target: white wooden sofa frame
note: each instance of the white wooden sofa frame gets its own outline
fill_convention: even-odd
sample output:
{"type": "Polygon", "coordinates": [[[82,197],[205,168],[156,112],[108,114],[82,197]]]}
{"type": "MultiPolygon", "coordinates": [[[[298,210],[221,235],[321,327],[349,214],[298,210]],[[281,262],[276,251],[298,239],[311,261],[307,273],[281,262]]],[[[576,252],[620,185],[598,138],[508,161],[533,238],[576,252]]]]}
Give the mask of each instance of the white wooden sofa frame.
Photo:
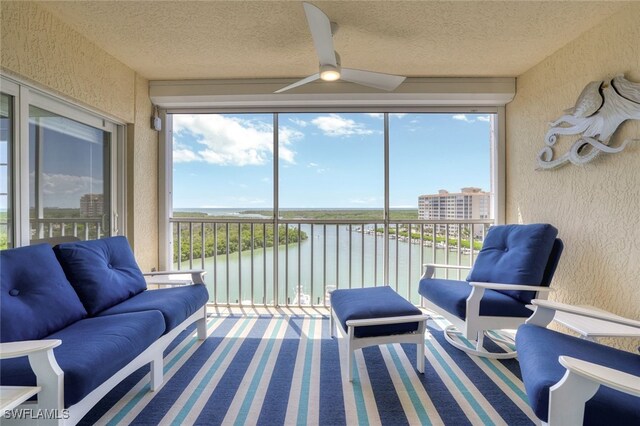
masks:
{"type": "MultiPolygon", "coordinates": [[[[76,424],[110,391],[119,383],[131,374],[146,364],[150,364],[150,391],[158,391],[163,383],[163,353],[170,343],[191,324],[196,323],[198,340],[206,340],[206,304],[180,324],[157,340],[128,364],[77,403],[65,409],[64,404],[64,374],[56,361],[53,349],[61,344],[61,340],[43,340],[0,343],[0,358],[3,359],[27,356],[37,379],[37,387],[41,388],[37,394],[37,403],[27,402],[14,408],[18,410],[23,409],[41,410],[48,415],[55,413],[55,419],[39,419],[39,424],[63,426],[76,424]]],[[[146,277],[156,277],[160,279],[153,279],[153,285],[168,286],[196,284],[204,284],[203,278],[206,272],[201,270],[182,270],[180,271],[158,271],[142,274],[146,277]],[[161,276],[191,275],[191,279],[174,280],[161,278],[161,276]]],[[[9,423],[8,419],[3,419],[3,424],[9,423]]]]}
{"type": "Polygon", "coordinates": [[[429,317],[428,315],[415,315],[352,320],[347,320],[346,323],[348,330],[344,330],[341,321],[331,308],[330,323],[331,337],[336,337],[336,328],[339,328],[345,339],[347,347],[347,366],[346,368],[349,382],[353,382],[353,360],[355,356],[355,350],[371,346],[394,343],[412,343],[417,345],[417,369],[420,373],[424,373],[424,366],[425,358],[424,353],[426,322],[429,317]],[[354,333],[355,327],[410,323],[413,322],[420,322],[417,331],[413,333],[395,334],[391,335],[368,337],[355,337],[354,333]],[[335,326],[339,323],[339,327],[335,326]]]}
{"type": "MultiPolygon", "coordinates": [[[[585,403],[594,396],[600,386],[606,386],[621,392],[640,397],[640,377],[590,362],[566,356],[559,356],[559,363],[567,369],[565,374],[561,380],[550,388],[548,415],[548,423],[542,423],[551,426],[570,426],[583,424],[585,403]]],[[[624,325],[640,329],[640,322],[615,315],[608,312],[543,300],[531,300],[536,309],[534,313],[525,323],[545,327],[553,320],[556,312],[564,312],[624,325]]]]}
{"type": "MultiPolygon", "coordinates": [[[[514,284],[482,282],[468,282],[472,289],[470,294],[466,301],[466,320],[461,319],[425,298],[422,298],[425,307],[429,310],[437,313],[452,323],[444,329],[444,337],[450,344],[468,354],[494,359],[503,359],[514,358],[518,355],[516,351],[510,351],[502,353],[489,352],[483,347],[485,337],[508,344],[513,344],[513,342],[501,339],[488,335],[487,330],[516,329],[528,319],[523,317],[480,316],[480,302],[486,289],[501,290],[534,291],[536,299],[546,299],[549,292],[555,291],[550,287],[514,284]],[[451,335],[456,328],[465,338],[471,341],[476,341],[475,348],[471,348],[454,339],[451,335]]],[[[424,272],[420,279],[433,278],[436,269],[440,268],[445,269],[470,270],[472,267],[441,264],[423,264],[424,272]]]]}

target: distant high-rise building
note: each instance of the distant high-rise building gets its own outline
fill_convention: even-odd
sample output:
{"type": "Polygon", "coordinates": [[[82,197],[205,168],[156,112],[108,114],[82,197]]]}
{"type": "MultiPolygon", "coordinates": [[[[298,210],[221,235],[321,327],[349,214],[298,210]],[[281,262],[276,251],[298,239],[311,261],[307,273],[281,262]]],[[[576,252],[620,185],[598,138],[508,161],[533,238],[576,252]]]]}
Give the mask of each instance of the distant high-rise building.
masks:
{"type": "Polygon", "coordinates": [[[104,199],[103,194],[93,194],[91,193],[82,195],[80,199],[80,213],[82,217],[98,217],[104,215],[104,199]]]}
{"type": "Polygon", "coordinates": [[[492,218],[491,205],[491,193],[483,191],[479,188],[472,187],[462,188],[460,193],[450,193],[445,190],[440,190],[438,194],[421,195],[418,199],[419,215],[419,219],[430,220],[461,220],[488,219],[492,218]]]}

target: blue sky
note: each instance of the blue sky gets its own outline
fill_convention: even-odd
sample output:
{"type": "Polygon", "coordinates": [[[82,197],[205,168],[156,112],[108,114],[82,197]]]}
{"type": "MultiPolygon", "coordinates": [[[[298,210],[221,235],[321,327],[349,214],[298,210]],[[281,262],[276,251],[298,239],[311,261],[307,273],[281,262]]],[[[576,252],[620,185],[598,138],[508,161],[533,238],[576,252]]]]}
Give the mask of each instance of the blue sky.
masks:
{"type": "MultiPolygon", "coordinates": [[[[383,115],[378,113],[288,113],[279,115],[279,144],[280,208],[382,208],[384,201],[384,154],[383,115]]],[[[272,114],[200,114],[196,115],[174,115],[174,129],[173,208],[271,208],[273,204],[273,120],[272,114]]],[[[489,191],[490,173],[490,122],[488,114],[390,114],[390,207],[417,208],[417,197],[422,194],[436,193],[441,188],[457,193],[462,187],[476,186],[489,191]]]]}

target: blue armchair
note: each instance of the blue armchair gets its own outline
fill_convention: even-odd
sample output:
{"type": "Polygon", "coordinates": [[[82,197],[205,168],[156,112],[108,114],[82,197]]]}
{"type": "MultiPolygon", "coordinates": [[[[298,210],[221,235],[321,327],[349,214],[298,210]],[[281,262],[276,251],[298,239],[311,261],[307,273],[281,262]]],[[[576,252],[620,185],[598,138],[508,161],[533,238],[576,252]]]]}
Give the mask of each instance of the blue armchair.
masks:
{"type": "MultiPolygon", "coordinates": [[[[620,350],[591,341],[564,334],[545,328],[559,312],[579,318],[581,322],[593,320],[600,322],[606,321],[613,330],[618,324],[631,331],[635,337],[640,330],[640,322],[613,315],[607,312],[542,300],[534,300],[535,314],[517,330],[516,341],[523,380],[531,408],[539,419],[551,426],[596,425],[640,425],[640,355],[620,350]]],[[[619,329],[615,335],[621,335],[619,329]]]]}
{"type": "Polygon", "coordinates": [[[465,281],[434,278],[436,268],[459,268],[458,266],[425,264],[425,271],[419,283],[419,292],[423,298],[426,308],[445,317],[452,324],[444,330],[447,341],[457,348],[471,354],[492,358],[514,358],[517,352],[489,352],[484,347],[484,336],[491,338],[487,330],[515,329],[531,316],[532,310],[527,307],[534,298],[545,299],[563,249],[563,242],[557,238],[557,229],[547,223],[526,225],[503,225],[490,228],[474,265],[465,281]],[[467,339],[476,341],[475,348],[469,347],[452,337],[454,327],[467,339]]]}

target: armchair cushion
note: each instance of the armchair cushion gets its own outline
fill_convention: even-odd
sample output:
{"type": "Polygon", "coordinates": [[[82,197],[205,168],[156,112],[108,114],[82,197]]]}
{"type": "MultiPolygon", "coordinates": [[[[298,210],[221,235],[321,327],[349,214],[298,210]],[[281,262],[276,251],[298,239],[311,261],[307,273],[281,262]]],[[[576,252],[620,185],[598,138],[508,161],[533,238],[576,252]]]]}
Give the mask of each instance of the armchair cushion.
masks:
{"type": "Polygon", "coordinates": [[[87,313],[76,293],[67,279],[50,246],[46,244],[30,246],[0,251],[0,338],[3,343],[23,340],[38,340],[85,317],[87,313]]]}
{"type": "MultiPolygon", "coordinates": [[[[475,264],[466,281],[532,285],[541,285],[554,244],[558,232],[556,228],[548,224],[532,224],[528,225],[503,225],[490,228],[475,264]]],[[[530,303],[533,296],[533,292],[509,291],[502,292],[524,303],[530,303]]]]}
{"type": "MultiPolygon", "coordinates": [[[[469,296],[472,290],[472,286],[466,281],[461,281],[442,279],[422,279],[419,284],[419,294],[443,309],[461,319],[466,320],[466,300],[469,296]]],[[[521,317],[526,318],[532,315],[532,311],[520,302],[507,295],[487,288],[484,293],[480,305],[480,315],[485,316],[510,317],[521,317]]]]}
{"type": "MultiPolygon", "coordinates": [[[[125,366],[157,340],[164,333],[164,321],[160,312],[156,311],[141,312],[85,319],[47,337],[62,340],[62,344],[54,349],[55,358],[64,373],[64,406],[68,407],[78,402],[125,366]]],[[[28,357],[0,360],[0,381],[3,385],[36,386],[36,378],[29,364],[28,357]]]]}
{"type": "Polygon", "coordinates": [[[64,243],[54,247],[56,255],[68,279],[78,294],[88,313],[92,316],[133,296],[145,290],[146,283],[132,252],[126,238],[122,236],[117,236],[98,240],[64,243]]]}
{"type": "MultiPolygon", "coordinates": [[[[522,376],[530,404],[537,417],[548,422],[549,388],[562,379],[566,370],[558,361],[560,354],[591,362],[635,375],[640,376],[640,355],[624,351],[533,325],[526,324],[519,327],[516,337],[516,343],[522,376]]],[[[585,404],[585,424],[637,424],[640,419],[640,406],[638,398],[601,385],[592,399],[585,404]]]]}
{"type": "Polygon", "coordinates": [[[166,329],[165,333],[169,332],[207,303],[208,299],[208,292],[204,284],[195,284],[155,290],[148,290],[141,293],[112,307],[100,312],[99,316],[110,315],[131,312],[136,312],[152,310],[159,310],[164,316],[166,329]]]}

